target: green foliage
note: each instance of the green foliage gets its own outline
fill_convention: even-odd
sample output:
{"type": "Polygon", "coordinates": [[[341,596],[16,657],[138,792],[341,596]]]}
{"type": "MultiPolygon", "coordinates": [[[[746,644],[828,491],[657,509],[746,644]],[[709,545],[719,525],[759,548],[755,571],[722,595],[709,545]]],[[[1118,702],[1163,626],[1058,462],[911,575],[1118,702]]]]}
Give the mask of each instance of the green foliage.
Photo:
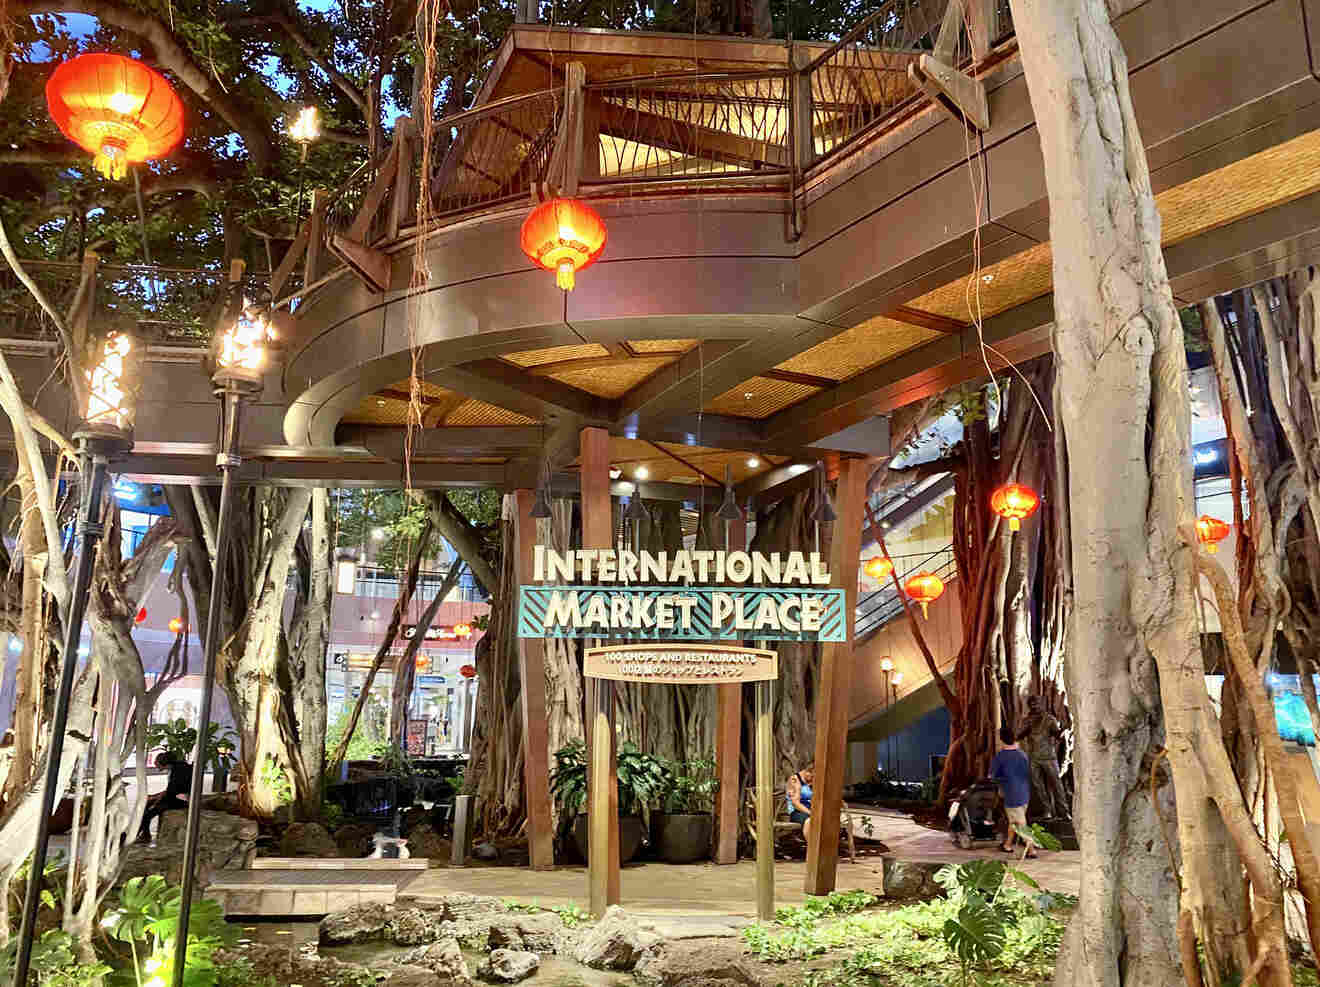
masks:
{"type": "Polygon", "coordinates": [[[294,796],[293,784],[287,771],[274,755],[268,753],[259,764],[256,782],[258,789],[271,792],[277,804],[282,806],[291,804],[294,796]]]}
{"type": "MultiPolygon", "coordinates": [[[[661,759],[642,752],[631,742],[626,742],[619,747],[616,760],[619,810],[622,814],[637,814],[643,807],[656,805],[672,785],[670,773],[661,759]]],[[[551,794],[568,815],[575,815],[585,808],[588,794],[586,749],[583,741],[577,739],[555,752],[555,765],[551,773],[551,794]]]]}
{"type": "MultiPolygon", "coordinates": [[[[75,949],[75,940],[71,934],[60,929],[52,929],[44,933],[33,945],[30,968],[34,978],[31,982],[42,987],[98,987],[103,977],[111,972],[111,968],[98,961],[85,964],[78,961],[75,949]]],[[[16,964],[17,938],[13,937],[0,951],[0,987],[11,987],[16,964]]]]}
{"type": "Polygon", "coordinates": [[[396,743],[389,743],[381,746],[378,750],[376,756],[383,770],[388,776],[399,779],[411,778],[415,772],[413,764],[406,750],[396,743]]]}
{"type": "Polygon", "coordinates": [[[956,916],[947,919],[942,930],[945,943],[960,961],[963,984],[967,984],[971,967],[988,963],[998,957],[1004,950],[1006,943],[1005,923],[999,914],[978,894],[969,894],[962,903],[956,916]]]}
{"type": "Polygon", "coordinates": [[[1017,836],[1025,842],[1029,841],[1042,848],[1049,851],[1058,851],[1062,849],[1062,844],[1055,836],[1038,823],[1033,823],[1024,827],[1015,825],[1014,830],[1017,836]]]}
{"type": "MultiPolygon", "coordinates": [[[[129,944],[135,967],[123,982],[141,984],[145,987],[161,987],[172,982],[179,922],[180,890],[168,884],[160,874],[130,879],[121,890],[117,902],[103,917],[101,926],[110,937],[129,944]]],[[[192,903],[190,918],[184,982],[187,987],[218,987],[220,977],[214,958],[214,951],[232,942],[233,932],[226,924],[222,907],[213,900],[203,899],[192,903]]]]}
{"type": "MultiPolygon", "coordinates": [[[[163,750],[171,754],[175,759],[186,762],[190,760],[197,743],[197,730],[189,725],[182,717],[174,720],[150,724],[148,728],[147,743],[149,750],[163,750]]],[[[237,748],[237,739],[233,731],[212,721],[206,733],[206,741],[202,762],[214,772],[228,771],[233,765],[237,748]]]]}
{"type": "Polygon", "coordinates": [[[526,913],[531,914],[538,913],[543,910],[536,902],[526,903],[520,902],[514,899],[504,899],[503,903],[507,911],[515,913],[526,913]]]}
{"type": "Polygon", "coordinates": [[[555,907],[549,910],[559,916],[565,928],[575,928],[593,920],[593,915],[576,905],[572,903],[567,905],[555,907]]]}
{"type": "MultiPolygon", "coordinates": [[[[258,976],[251,961],[240,955],[229,958],[217,968],[218,981],[216,987],[284,987],[276,981],[274,976],[269,974],[263,977],[258,976]]],[[[345,980],[343,987],[359,987],[345,980]]],[[[360,987],[369,987],[366,983],[362,982],[360,987]]],[[[375,981],[373,976],[371,983],[373,986],[375,981]]],[[[361,972],[353,969],[353,973],[361,972]]]]}
{"type": "Polygon", "coordinates": [[[665,812],[694,814],[711,813],[714,809],[715,798],[719,788],[716,762],[711,758],[700,758],[686,761],[667,760],[662,763],[669,776],[669,783],[662,796],[662,804],[665,812]]]}
{"type": "MultiPolygon", "coordinates": [[[[366,760],[375,756],[386,741],[382,727],[384,721],[383,706],[374,696],[370,696],[347,747],[345,760],[366,760]]],[[[327,757],[336,751],[348,727],[351,716],[351,709],[344,709],[327,728],[326,739],[327,757]]]]}

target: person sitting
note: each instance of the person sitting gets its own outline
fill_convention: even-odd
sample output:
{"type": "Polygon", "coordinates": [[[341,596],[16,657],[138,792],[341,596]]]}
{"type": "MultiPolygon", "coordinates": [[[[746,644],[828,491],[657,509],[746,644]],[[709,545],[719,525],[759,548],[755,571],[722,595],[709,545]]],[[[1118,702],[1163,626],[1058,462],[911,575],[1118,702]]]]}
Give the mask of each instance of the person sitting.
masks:
{"type": "Polygon", "coordinates": [[[809,840],[814,777],[814,763],[790,776],[786,784],[786,797],[790,821],[802,825],[804,838],[809,840]]]}
{"type": "MultiPolygon", "coordinates": [[[[1027,807],[1030,800],[1031,784],[1031,766],[1026,754],[1018,747],[1013,729],[1006,724],[1000,728],[1000,737],[1003,747],[994,757],[991,764],[990,775],[999,785],[1003,796],[1008,820],[1008,824],[1001,850],[1006,853],[1014,853],[1015,835],[1019,829],[1025,834],[1027,823],[1027,807]]],[[[1035,858],[1034,845],[1029,837],[1025,837],[1028,858],[1035,858]]]]}
{"type": "Polygon", "coordinates": [[[153,819],[167,811],[187,808],[188,804],[187,797],[191,790],[193,765],[165,750],[158,757],[155,765],[159,768],[167,768],[169,772],[166,789],[162,792],[149,797],[138,834],[138,841],[142,843],[150,843],[150,824],[153,819]]]}

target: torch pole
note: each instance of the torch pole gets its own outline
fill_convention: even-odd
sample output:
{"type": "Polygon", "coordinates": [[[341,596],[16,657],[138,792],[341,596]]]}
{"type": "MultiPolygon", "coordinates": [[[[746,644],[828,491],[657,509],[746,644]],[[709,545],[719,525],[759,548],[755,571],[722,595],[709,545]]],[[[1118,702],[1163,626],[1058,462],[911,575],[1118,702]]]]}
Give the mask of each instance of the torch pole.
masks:
{"type": "Polygon", "coordinates": [[[172,979],[173,987],[182,987],[184,982],[190,913],[195,883],[203,783],[202,764],[206,732],[211,716],[227,563],[232,535],[232,517],[234,502],[234,474],[241,464],[239,441],[242,407],[249,390],[238,381],[225,380],[216,382],[222,403],[223,426],[221,451],[217,454],[216,463],[222,474],[221,496],[216,533],[216,546],[205,639],[205,659],[200,702],[198,748],[194,756],[182,861],[182,886],[172,979]]]}
{"type": "MultiPolygon", "coordinates": [[[[108,465],[108,450],[93,436],[79,435],[80,474],[84,477],[77,529],[77,561],[65,627],[61,674],[52,721],[36,840],[32,856],[20,928],[14,982],[19,985],[27,983],[50,834],[50,822],[59,785],[59,776],[73,683],[78,663],[78,652],[93,567],[95,543],[103,532],[99,512],[108,465]]],[[[34,564],[33,560],[25,558],[24,565],[34,564]]]]}

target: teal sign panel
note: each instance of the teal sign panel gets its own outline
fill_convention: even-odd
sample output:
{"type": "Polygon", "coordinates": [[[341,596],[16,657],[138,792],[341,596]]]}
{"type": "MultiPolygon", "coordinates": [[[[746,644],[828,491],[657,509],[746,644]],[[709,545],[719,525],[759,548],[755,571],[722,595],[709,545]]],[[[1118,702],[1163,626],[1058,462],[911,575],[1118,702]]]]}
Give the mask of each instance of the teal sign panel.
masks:
{"type": "Polygon", "coordinates": [[[847,640],[846,595],[843,589],[807,587],[764,587],[758,588],[653,586],[649,587],[521,585],[517,629],[519,638],[599,638],[641,640],[769,640],[843,642],[847,640]]]}

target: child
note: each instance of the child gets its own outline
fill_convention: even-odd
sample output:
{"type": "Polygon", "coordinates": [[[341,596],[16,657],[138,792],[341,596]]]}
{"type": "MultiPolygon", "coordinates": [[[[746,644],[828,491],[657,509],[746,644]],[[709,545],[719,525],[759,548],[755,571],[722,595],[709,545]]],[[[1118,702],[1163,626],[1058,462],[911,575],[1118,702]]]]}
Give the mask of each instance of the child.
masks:
{"type": "MultiPolygon", "coordinates": [[[[999,784],[1004,799],[1008,820],[1008,826],[1001,849],[1005,853],[1014,853],[1015,827],[1025,828],[1027,824],[1026,812],[1030,797],[1031,764],[1026,755],[1017,745],[1013,731],[1007,724],[1000,728],[1000,737],[1003,747],[993,758],[989,775],[999,784]]],[[[1027,839],[1027,857],[1033,859],[1037,856],[1031,841],[1027,839]]]]}

